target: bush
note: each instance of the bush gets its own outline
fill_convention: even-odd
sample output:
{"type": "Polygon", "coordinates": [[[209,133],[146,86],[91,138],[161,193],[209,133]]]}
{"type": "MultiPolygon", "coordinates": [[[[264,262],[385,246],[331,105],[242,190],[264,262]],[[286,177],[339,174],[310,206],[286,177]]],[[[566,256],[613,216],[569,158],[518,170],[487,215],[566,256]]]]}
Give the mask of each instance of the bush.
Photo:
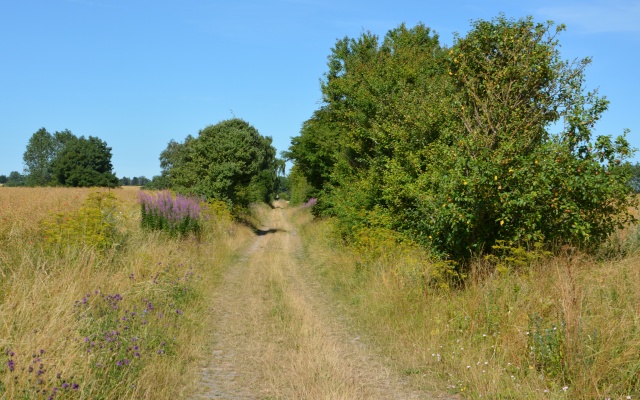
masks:
{"type": "Polygon", "coordinates": [[[44,238],[47,243],[68,246],[74,244],[79,244],[102,249],[106,249],[117,245],[121,236],[117,228],[119,215],[117,211],[117,200],[113,194],[104,192],[92,192],[79,210],[63,213],[58,213],[43,222],[44,228],[44,238]]]}

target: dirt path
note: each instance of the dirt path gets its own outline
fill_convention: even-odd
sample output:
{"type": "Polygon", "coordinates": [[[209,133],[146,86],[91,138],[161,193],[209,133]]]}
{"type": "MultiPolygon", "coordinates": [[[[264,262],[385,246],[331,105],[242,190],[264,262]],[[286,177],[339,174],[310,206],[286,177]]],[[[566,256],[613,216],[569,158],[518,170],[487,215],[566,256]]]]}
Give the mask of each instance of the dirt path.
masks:
{"type": "Polygon", "coordinates": [[[203,369],[201,387],[195,399],[417,399],[438,397],[427,393],[410,390],[402,379],[389,371],[384,365],[336,316],[327,299],[302,260],[302,249],[300,240],[287,218],[289,210],[277,208],[271,211],[270,220],[241,259],[229,269],[223,285],[218,290],[212,309],[217,319],[212,332],[214,344],[209,366],[203,369]]]}

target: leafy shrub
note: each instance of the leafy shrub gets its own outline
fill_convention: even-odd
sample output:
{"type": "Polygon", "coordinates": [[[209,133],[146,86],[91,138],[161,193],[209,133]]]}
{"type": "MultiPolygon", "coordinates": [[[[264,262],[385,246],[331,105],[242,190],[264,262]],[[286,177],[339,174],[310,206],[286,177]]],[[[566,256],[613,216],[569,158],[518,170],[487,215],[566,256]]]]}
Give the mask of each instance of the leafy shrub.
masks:
{"type": "Polygon", "coordinates": [[[551,253],[543,249],[543,244],[539,242],[534,243],[532,251],[520,246],[514,247],[507,244],[502,240],[498,240],[493,247],[493,254],[486,255],[485,259],[495,266],[496,272],[503,273],[528,267],[534,262],[549,257],[551,253]]]}
{"type": "Polygon", "coordinates": [[[154,196],[145,192],[140,192],[139,197],[141,208],[141,223],[143,228],[168,231],[172,236],[183,236],[189,233],[198,233],[200,230],[200,199],[177,194],[173,196],[170,191],[161,191],[154,196]]]}
{"type": "Polygon", "coordinates": [[[117,245],[121,236],[118,230],[118,223],[117,200],[113,194],[105,192],[92,192],[79,210],[55,214],[43,222],[45,241],[52,244],[63,245],[79,244],[104,249],[117,245]]]}

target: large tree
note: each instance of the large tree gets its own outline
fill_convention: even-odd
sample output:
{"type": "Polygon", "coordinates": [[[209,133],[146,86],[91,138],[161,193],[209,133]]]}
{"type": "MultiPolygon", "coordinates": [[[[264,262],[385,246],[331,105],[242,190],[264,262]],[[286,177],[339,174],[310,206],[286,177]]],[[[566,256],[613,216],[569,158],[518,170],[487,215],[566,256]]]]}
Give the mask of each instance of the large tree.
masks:
{"type": "Polygon", "coordinates": [[[23,156],[25,167],[26,183],[30,186],[46,186],[54,183],[52,167],[53,162],[61,151],[69,141],[75,139],[75,136],[68,130],[51,134],[44,127],[35,132],[30,138],[23,156]]]}
{"type": "Polygon", "coordinates": [[[27,176],[27,181],[30,186],[44,186],[50,184],[52,179],[51,163],[55,155],[55,150],[54,137],[44,127],[35,132],[29,140],[26,150],[23,156],[25,167],[25,173],[27,176]]]}
{"type": "Polygon", "coordinates": [[[289,153],[308,179],[318,177],[324,189],[319,202],[320,209],[338,217],[346,236],[379,226],[398,231],[444,256],[460,260],[490,250],[497,241],[525,244],[541,241],[552,244],[596,245],[616,229],[635,218],[627,211],[635,202],[628,184],[631,170],[623,163],[633,152],[624,136],[594,136],[594,126],[608,106],[606,99],[586,90],[584,70],[591,60],[566,61],[561,58],[557,36],[565,27],[536,23],[530,18],[513,20],[500,16],[490,21],[476,21],[465,37],[456,36],[453,48],[441,48],[435,35],[422,25],[409,29],[403,25],[389,32],[382,42],[369,32],[356,39],[339,39],[329,58],[329,70],[322,85],[323,95],[322,120],[315,115],[304,126],[300,137],[294,139],[289,153]],[[316,163],[312,153],[323,130],[329,130],[336,141],[332,164],[316,163]]]}
{"type": "Polygon", "coordinates": [[[64,186],[83,187],[92,187],[96,186],[105,187],[114,187],[118,185],[118,178],[112,173],[111,153],[111,149],[105,142],[98,138],[90,136],[86,138],[83,136],[79,138],[69,139],[52,163],[53,174],[57,184],[64,186]]]}
{"type": "Polygon", "coordinates": [[[160,157],[163,176],[167,177],[172,187],[177,190],[223,200],[233,204],[244,206],[253,201],[268,201],[273,192],[276,179],[276,151],[272,144],[271,137],[262,137],[255,128],[243,120],[235,118],[205,127],[200,131],[197,137],[188,136],[183,143],[171,141],[160,157]]]}

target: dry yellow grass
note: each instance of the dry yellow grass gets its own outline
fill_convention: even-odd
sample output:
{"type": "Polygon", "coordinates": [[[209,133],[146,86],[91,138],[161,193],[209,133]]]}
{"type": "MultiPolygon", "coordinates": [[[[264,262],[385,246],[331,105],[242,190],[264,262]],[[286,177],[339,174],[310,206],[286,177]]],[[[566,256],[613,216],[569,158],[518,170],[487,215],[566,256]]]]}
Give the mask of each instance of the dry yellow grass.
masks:
{"type": "Polygon", "coordinates": [[[490,266],[478,260],[464,288],[442,291],[429,284],[432,272],[428,263],[415,264],[416,257],[397,251],[387,244],[381,256],[370,257],[340,244],[333,231],[331,221],[311,222],[309,214],[300,213],[298,217],[308,257],[327,289],[334,293],[348,314],[366,334],[367,342],[394,360],[395,369],[413,377],[417,385],[444,390],[472,398],[609,398],[637,398],[640,394],[640,255],[632,250],[640,240],[636,227],[626,232],[626,256],[605,262],[582,254],[561,255],[506,274],[490,273],[490,266]]]}
{"type": "Polygon", "coordinates": [[[38,188],[0,188],[0,337],[1,359],[0,398],[35,397],[56,392],[56,398],[134,398],[171,399],[190,391],[197,378],[197,368],[207,345],[207,301],[219,281],[222,269],[238,247],[252,235],[248,229],[213,222],[206,227],[201,239],[174,239],[157,232],[142,231],[139,226],[139,209],[136,190],[118,189],[112,191],[118,199],[117,226],[124,239],[117,248],[102,250],[80,245],[54,249],[43,239],[42,222],[53,213],[79,209],[91,189],[38,188]]]}
{"type": "Polygon", "coordinates": [[[51,395],[57,387],[56,398],[134,398],[165,399],[188,396],[201,379],[199,366],[213,354],[208,386],[229,397],[328,398],[410,398],[418,393],[445,393],[472,398],[637,398],[640,394],[640,261],[637,230],[623,233],[625,255],[606,262],[580,254],[566,254],[504,274],[488,273],[490,267],[478,261],[464,288],[445,290],[433,278],[436,271],[419,249],[389,246],[347,249],[335,238],[330,221],[313,222],[308,211],[256,208],[254,224],[271,219],[257,240],[249,228],[221,220],[206,226],[200,238],[173,239],[161,233],[140,230],[136,189],[113,189],[117,200],[118,246],[100,250],[87,246],[52,247],[43,236],[42,222],[52,214],[79,209],[92,190],[0,188],[0,349],[0,398],[32,398],[51,395]]]}
{"type": "Polygon", "coordinates": [[[271,210],[260,208],[253,213],[262,216],[265,225],[260,227],[262,232],[229,272],[212,308],[217,321],[213,326],[215,342],[211,363],[204,370],[201,398],[356,399],[400,399],[441,398],[431,393],[413,388],[398,375],[388,369],[383,359],[361,344],[357,336],[339,317],[339,312],[320,289],[314,276],[309,270],[309,265],[302,256],[300,238],[289,222],[290,210],[279,208],[271,210]]]}

